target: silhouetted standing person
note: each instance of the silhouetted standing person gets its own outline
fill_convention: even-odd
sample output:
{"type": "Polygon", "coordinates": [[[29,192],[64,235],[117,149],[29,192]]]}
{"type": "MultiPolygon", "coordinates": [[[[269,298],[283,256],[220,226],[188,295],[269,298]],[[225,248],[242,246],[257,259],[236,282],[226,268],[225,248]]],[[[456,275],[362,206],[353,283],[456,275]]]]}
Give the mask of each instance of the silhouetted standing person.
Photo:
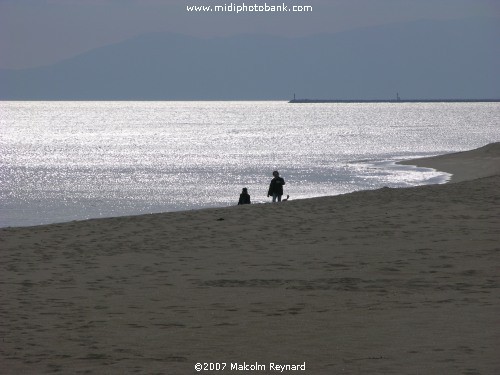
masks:
{"type": "Polygon", "coordinates": [[[238,205],[249,204],[251,204],[250,197],[249,193],[248,195],[248,190],[247,188],[243,188],[241,193],[240,196],[239,200],[238,205]]]}
{"type": "Polygon", "coordinates": [[[271,181],[268,192],[268,197],[271,196],[273,197],[272,202],[277,202],[275,201],[281,202],[281,198],[283,194],[283,185],[285,185],[285,180],[281,177],[279,176],[279,172],[274,170],[273,174],[274,178],[271,181]]]}

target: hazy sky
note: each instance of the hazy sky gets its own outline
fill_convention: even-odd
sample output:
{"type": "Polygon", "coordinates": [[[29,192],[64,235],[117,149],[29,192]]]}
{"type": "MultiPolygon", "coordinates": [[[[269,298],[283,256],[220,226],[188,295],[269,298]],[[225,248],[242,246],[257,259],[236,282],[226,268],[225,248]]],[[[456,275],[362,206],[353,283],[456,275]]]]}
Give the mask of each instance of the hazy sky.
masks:
{"type": "Polygon", "coordinates": [[[96,47],[119,41],[147,32],[166,31],[206,37],[253,33],[298,36],[322,33],[332,33],[361,27],[403,22],[421,19],[452,19],[472,17],[495,17],[500,19],[500,0],[265,0],[0,0],[0,67],[22,68],[52,63],[96,47]],[[193,13],[186,10],[187,5],[231,5],[245,4],[272,5],[309,5],[313,7],[310,13],[193,13]]]}

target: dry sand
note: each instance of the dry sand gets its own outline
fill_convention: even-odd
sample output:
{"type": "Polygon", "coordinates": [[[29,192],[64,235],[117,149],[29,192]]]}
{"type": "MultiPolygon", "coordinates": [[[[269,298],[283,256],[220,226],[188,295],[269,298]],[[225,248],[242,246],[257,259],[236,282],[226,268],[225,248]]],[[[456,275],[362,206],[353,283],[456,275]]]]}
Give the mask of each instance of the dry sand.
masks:
{"type": "Polygon", "coordinates": [[[450,182],[458,182],[493,176],[500,175],[500,143],[493,143],[480,148],[469,151],[448,154],[435,157],[423,158],[400,162],[399,164],[413,165],[435,169],[442,171],[447,172],[452,174],[450,182]]]}
{"type": "Polygon", "coordinates": [[[0,347],[0,374],[135,374],[195,374],[194,365],[199,362],[227,362],[225,372],[199,372],[203,374],[274,374],[268,363],[295,364],[306,363],[306,371],[283,371],[287,374],[500,374],[500,175],[483,178],[483,162],[500,165],[499,143],[472,152],[426,160],[426,166],[444,165],[457,176],[479,178],[472,181],[404,189],[384,189],[314,199],[183,212],[93,220],[27,228],[0,229],[1,262],[0,347]],[[268,371],[229,371],[230,363],[263,364],[268,371]]]}

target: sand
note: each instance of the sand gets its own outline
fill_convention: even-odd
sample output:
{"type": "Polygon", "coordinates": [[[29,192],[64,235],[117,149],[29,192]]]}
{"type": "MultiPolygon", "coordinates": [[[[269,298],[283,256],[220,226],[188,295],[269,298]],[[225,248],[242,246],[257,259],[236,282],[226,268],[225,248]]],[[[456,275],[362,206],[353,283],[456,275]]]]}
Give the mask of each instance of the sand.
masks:
{"type": "Polygon", "coordinates": [[[500,176],[480,173],[485,162],[499,164],[499,143],[475,151],[425,160],[426,166],[444,165],[460,179],[475,178],[467,181],[404,189],[383,189],[329,197],[265,204],[75,222],[26,228],[0,229],[1,262],[0,347],[0,374],[196,374],[195,363],[226,363],[225,371],[204,371],[200,374],[275,374],[269,363],[288,365],[305,364],[305,370],[287,371],[283,374],[500,374],[500,176]],[[240,366],[261,365],[267,371],[238,371],[230,368],[235,362],[240,366]]]}
{"type": "Polygon", "coordinates": [[[398,164],[413,165],[421,167],[425,167],[447,172],[452,174],[450,182],[458,182],[493,176],[500,175],[500,143],[493,143],[480,148],[469,151],[448,154],[435,157],[415,159],[401,162],[398,164]]]}

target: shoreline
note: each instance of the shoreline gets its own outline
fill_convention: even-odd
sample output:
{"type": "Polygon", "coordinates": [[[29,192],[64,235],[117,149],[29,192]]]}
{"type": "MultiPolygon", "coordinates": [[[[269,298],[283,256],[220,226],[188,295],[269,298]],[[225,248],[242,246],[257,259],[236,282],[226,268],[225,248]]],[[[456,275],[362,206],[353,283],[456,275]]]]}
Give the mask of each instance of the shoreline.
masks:
{"type": "Polygon", "coordinates": [[[430,168],[439,171],[451,174],[449,182],[453,183],[472,180],[485,177],[490,177],[496,175],[500,175],[500,142],[495,142],[473,150],[458,152],[435,156],[401,161],[396,163],[403,165],[411,165],[419,167],[430,168]]]}
{"type": "Polygon", "coordinates": [[[492,171],[479,165],[498,162],[499,142],[473,151],[434,157],[432,163],[455,163],[458,179],[484,174],[479,178],[451,183],[403,188],[387,188],[270,204],[260,204],[90,220],[38,226],[0,229],[3,269],[0,275],[0,307],[2,342],[0,349],[0,367],[3,374],[88,373],[150,373],[191,374],[197,362],[306,364],[307,374],[357,373],[382,374],[448,373],[496,373],[500,372],[498,313],[500,306],[500,190],[500,174],[487,177],[492,171]]]}
{"type": "MultiPolygon", "coordinates": [[[[397,160],[390,162],[390,165],[403,165],[412,166],[416,168],[425,168],[432,169],[443,174],[443,178],[440,178],[441,182],[436,182],[416,185],[413,187],[445,183],[450,182],[452,173],[447,170],[450,166],[444,165],[444,170],[442,164],[438,161],[442,158],[447,158],[447,155],[456,155],[454,154],[446,154],[431,157],[403,160],[397,160]]],[[[179,209],[168,211],[160,212],[128,214],[113,216],[77,218],[70,220],[45,223],[20,225],[10,225],[0,226],[0,229],[15,228],[26,228],[62,224],[72,222],[78,222],[90,220],[102,220],[111,219],[117,217],[129,217],[160,214],[163,213],[174,213],[188,211],[196,211],[208,209],[231,207],[230,205],[228,206],[212,206],[187,209],[179,209]]],[[[318,197],[292,199],[295,201],[305,199],[330,197],[329,195],[316,196],[318,197]]],[[[331,197],[362,191],[370,191],[368,190],[355,190],[350,192],[335,195],[331,195],[331,197]]],[[[497,166],[489,162],[487,168],[492,169],[497,166]]],[[[496,168],[495,172],[488,175],[500,174],[500,168],[496,168]]],[[[266,204],[271,202],[259,202],[255,204],[266,204]]],[[[491,144],[483,147],[494,147],[495,144],[491,144]]],[[[475,150],[465,152],[467,153],[475,150]]],[[[469,177],[465,179],[471,179],[469,177]]],[[[460,152],[455,154],[460,154],[460,152]]]]}

